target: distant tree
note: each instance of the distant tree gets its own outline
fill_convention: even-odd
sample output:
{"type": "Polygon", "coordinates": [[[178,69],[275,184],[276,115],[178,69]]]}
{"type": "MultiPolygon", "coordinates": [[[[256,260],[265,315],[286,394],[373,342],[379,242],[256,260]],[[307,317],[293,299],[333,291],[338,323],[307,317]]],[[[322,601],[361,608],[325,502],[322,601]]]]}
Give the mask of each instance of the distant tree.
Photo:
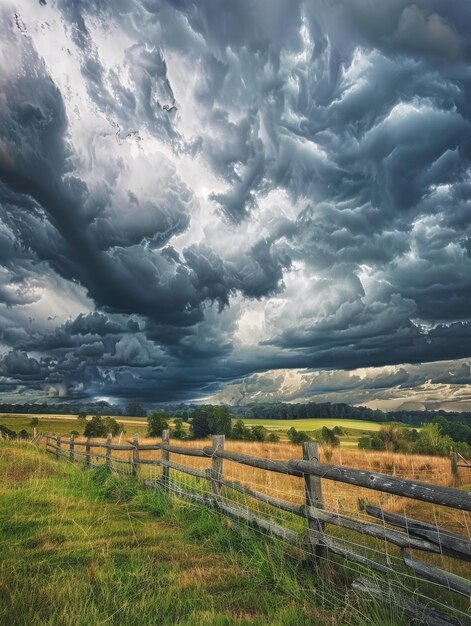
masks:
{"type": "Polygon", "coordinates": [[[338,447],[340,444],[340,440],[338,436],[334,432],[334,431],[324,426],[321,430],[316,432],[316,440],[320,443],[327,444],[334,447],[338,447]]]}
{"type": "Polygon", "coordinates": [[[23,429],[18,432],[18,437],[21,439],[26,439],[30,438],[30,434],[24,429],[23,429]]]}
{"type": "Polygon", "coordinates": [[[245,425],[244,421],[239,419],[234,424],[232,427],[231,436],[234,439],[241,440],[245,440],[249,438],[250,431],[245,425]]]}
{"type": "Polygon", "coordinates": [[[279,442],[280,438],[278,434],[274,433],[269,433],[266,439],[267,443],[268,442],[274,443],[279,442]]]}
{"type": "Polygon", "coordinates": [[[262,442],[265,441],[266,436],[268,432],[267,428],[266,428],[262,425],[254,425],[256,426],[252,426],[250,430],[251,440],[256,441],[262,442]]]}
{"type": "Polygon", "coordinates": [[[180,417],[175,420],[175,426],[173,430],[172,431],[172,436],[177,439],[183,439],[185,436],[185,431],[183,428],[183,421],[180,417]]]}
{"type": "Polygon", "coordinates": [[[113,418],[94,415],[91,420],[86,423],[83,434],[87,437],[105,437],[109,434],[116,436],[122,430],[120,424],[113,418]]]}
{"type": "Polygon", "coordinates": [[[147,416],[147,412],[146,410],[141,403],[136,401],[131,401],[127,406],[126,412],[128,416],[137,417],[145,417],[147,416]]]}
{"type": "Polygon", "coordinates": [[[77,419],[81,421],[85,421],[87,417],[87,412],[83,409],[82,409],[78,412],[77,419]]]}
{"type": "Polygon", "coordinates": [[[30,426],[33,427],[37,427],[39,424],[39,419],[37,417],[33,417],[30,421],[30,426]]]}
{"type": "Polygon", "coordinates": [[[211,434],[223,434],[230,437],[231,433],[231,416],[227,406],[218,406],[204,405],[196,409],[192,415],[191,428],[194,438],[204,438],[211,434]]]}
{"type": "Polygon", "coordinates": [[[167,412],[163,411],[159,411],[155,410],[147,418],[148,424],[148,428],[147,432],[149,437],[158,437],[162,436],[163,431],[169,428],[169,424],[168,422],[169,416],[167,412]]]}
{"type": "Polygon", "coordinates": [[[296,444],[311,441],[311,438],[306,432],[302,431],[298,431],[293,427],[291,427],[287,432],[288,437],[291,442],[296,444]]]}
{"type": "Polygon", "coordinates": [[[371,450],[371,437],[369,436],[363,436],[359,438],[358,442],[358,446],[360,449],[367,450],[371,450]]]}
{"type": "Polygon", "coordinates": [[[385,450],[386,448],[384,440],[383,440],[379,434],[380,433],[375,433],[371,438],[371,449],[379,451],[385,450]]]}

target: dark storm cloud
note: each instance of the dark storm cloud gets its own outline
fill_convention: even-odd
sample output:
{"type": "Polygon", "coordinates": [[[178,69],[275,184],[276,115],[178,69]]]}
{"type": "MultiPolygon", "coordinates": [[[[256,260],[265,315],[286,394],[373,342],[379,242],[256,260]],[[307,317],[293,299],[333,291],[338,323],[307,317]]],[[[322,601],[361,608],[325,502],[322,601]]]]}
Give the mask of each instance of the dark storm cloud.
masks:
{"type": "MultiPolygon", "coordinates": [[[[397,0],[379,5],[368,0],[202,2],[121,0],[109,6],[91,0],[40,6],[41,21],[57,16],[67,42],[61,63],[43,59],[35,42],[35,21],[21,34],[6,9],[1,41],[17,66],[0,79],[0,336],[4,350],[0,370],[9,391],[15,380],[54,394],[130,396],[163,400],[212,393],[221,384],[270,368],[352,368],[469,357],[471,294],[471,133],[470,8],[463,0],[397,0]],[[263,329],[252,344],[243,345],[237,335],[253,302],[265,303],[263,329]],[[45,294],[61,292],[56,276],[74,292],[74,304],[55,325],[45,294]],[[28,320],[28,306],[50,323],[28,320]],[[64,82],[61,73],[69,61],[75,72],[64,82]],[[176,110],[170,114],[161,107],[176,98],[176,110]],[[185,170],[193,157],[199,168],[189,176],[185,170]]],[[[339,379],[338,388],[384,389],[413,383],[409,369],[369,381],[339,379]]],[[[451,374],[433,374],[436,384],[470,384],[465,364],[451,374]]],[[[249,383],[269,394],[281,379],[259,376],[249,383]]]]}

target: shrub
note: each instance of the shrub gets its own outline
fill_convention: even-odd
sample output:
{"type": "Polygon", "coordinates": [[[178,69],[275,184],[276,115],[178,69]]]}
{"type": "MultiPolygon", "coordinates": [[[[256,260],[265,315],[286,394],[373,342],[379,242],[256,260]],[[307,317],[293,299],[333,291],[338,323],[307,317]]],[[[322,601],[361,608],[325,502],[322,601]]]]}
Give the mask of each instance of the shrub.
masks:
{"type": "Polygon", "coordinates": [[[163,411],[154,411],[147,417],[148,425],[148,436],[153,437],[160,437],[163,431],[169,428],[168,419],[169,416],[167,412],[163,411]]]}
{"type": "Polygon", "coordinates": [[[271,442],[276,443],[280,441],[280,438],[278,434],[274,433],[270,433],[267,437],[266,440],[267,442],[271,442]]]}
{"type": "Polygon", "coordinates": [[[359,438],[358,442],[358,446],[360,449],[367,450],[371,450],[372,445],[371,444],[371,438],[368,436],[363,436],[359,438]]]}
{"type": "Polygon", "coordinates": [[[115,436],[121,431],[121,427],[117,421],[114,418],[95,415],[90,421],[86,423],[84,430],[84,436],[89,437],[105,437],[109,434],[115,436]]]}
{"type": "Polygon", "coordinates": [[[39,424],[39,419],[36,417],[32,417],[30,421],[30,426],[33,427],[37,427],[39,424]]]}
{"type": "Polygon", "coordinates": [[[311,438],[306,432],[302,431],[298,431],[293,427],[291,427],[287,432],[288,437],[292,443],[296,443],[294,444],[301,443],[311,441],[311,438]]]}
{"type": "Polygon", "coordinates": [[[183,420],[179,418],[178,417],[175,421],[175,426],[172,432],[172,436],[177,439],[183,439],[185,436],[185,431],[183,428],[182,423],[183,425],[183,420]]]}

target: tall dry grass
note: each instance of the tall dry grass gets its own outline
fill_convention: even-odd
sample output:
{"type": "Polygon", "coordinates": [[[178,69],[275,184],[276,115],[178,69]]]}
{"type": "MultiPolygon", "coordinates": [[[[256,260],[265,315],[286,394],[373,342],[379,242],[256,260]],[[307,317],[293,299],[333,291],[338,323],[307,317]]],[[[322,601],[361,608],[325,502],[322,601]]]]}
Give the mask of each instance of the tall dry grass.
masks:
{"type": "MultiPolygon", "coordinates": [[[[426,521],[430,521],[469,536],[471,529],[471,520],[469,514],[444,507],[430,505],[413,500],[329,480],[321,480],[325,507],[331,511],[360,516],[359,503],[365,502],[379,506],[390,512],[395,512],[426,521]]],[[[445,486],[455,486],[449,459],[442,457],[336,448],[320,446],[320,462],[354,467],[445,486]]],[[[236,481],[251,488],[284,500],[302,504],[305,497],[303,479],[254,468],[224,460],[224,479],[236,481]]],[[[286,461],[302,458],[302,446],[285,442],[273,443],[226,440],[225,450],[261,457],[286,461]]],[[[169,458],[178,463],[203,470],[211,466],[210,460],[173,454],[169,458]]],[[[175,445],[200,449],[211,445],[210,438],[205,440],[173,441],[175,445]]],[[[141,476],[151,478],[158,478],[162,472],[160,468],[141,467],[141,476]]],[[[141,459],[160,459],[161,451],[140,451],[141,459]]],[[[112,452],[114,458],[129,459],[129,451],[112,452]]],[[[141,443],[158,443],[160,439],[140,439],[141,443]]],[[[463,481],[471,482],[471,470],[468,477],[463,471],[463,481]]],[[[84,452],[84,447],[76,447],[80,451],[84,452]]],[[[171,470],[171,474],[176,475],[175,470],[171,470]]]]}

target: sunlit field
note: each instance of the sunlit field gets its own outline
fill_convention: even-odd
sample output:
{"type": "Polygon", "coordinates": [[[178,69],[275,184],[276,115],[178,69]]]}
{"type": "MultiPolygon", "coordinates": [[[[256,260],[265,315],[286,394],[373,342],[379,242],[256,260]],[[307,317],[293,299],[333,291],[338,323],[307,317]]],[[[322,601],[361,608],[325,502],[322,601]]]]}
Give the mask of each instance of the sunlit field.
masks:
{"type": "MultiPolygon", "coordinates": [[[[338,426],[344,429],[344,434],[340,435],[340,444],[342,448],[356,448],[360,437],[366,434],[379,431],[383,423],[360,420],[311,418],[309,419],[285,420],[255,419],[242,419],[247,426],[260,425],[277,434],[282,441],[288,441],[287,431],[292,427],[299,431],[305,431],[313,437],[315,432],[325,426],[331,429],[338,426]]],[[[84,425],[76,416],[70,415],[0,415],[0,423],[16,431],[23,429],[32,432],[31,419],[35,417],[39,419],[38,430],[63,435],[68,435],[74,430],[82,434],[84,425]]],[[[137,418],[126,416],[116,416],[115,418],[122,426],[124,434],[129,435],[137,433],[141,436],[145,436],[147,432],[147,423],[145,418],[137,418]]],[[[183,423],[184,429],[189,429],[188,423],[183,423]]],[[[175,422],[171,419],[170,426],[175,422]]]]}

